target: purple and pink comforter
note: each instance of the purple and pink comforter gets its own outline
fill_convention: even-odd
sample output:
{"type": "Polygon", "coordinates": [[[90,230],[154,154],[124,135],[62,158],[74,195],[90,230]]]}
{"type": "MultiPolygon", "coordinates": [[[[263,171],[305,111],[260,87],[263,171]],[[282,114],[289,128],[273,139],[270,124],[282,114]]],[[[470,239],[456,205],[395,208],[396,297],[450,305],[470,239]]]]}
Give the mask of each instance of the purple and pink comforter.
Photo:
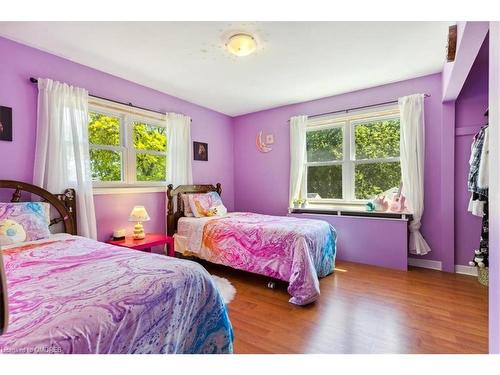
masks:
{"type": "Polygon", "coordinates": [[[304,305],[313,302],[319,297],[320,293],[318,277],[323,277],[333,272],[336,252],[336,233],[333,227],[325,221],[264,215],[249,213],[234,213],[218,218],[183,218],[179,220],[176,244],[178,251],[189,253],[208,261],[290,282],[287,290],[291,296],[290,303],[304,305]]]}
{"type": "Polygon", "coordinates": [[[10,311],[9,328],[6,334],[0,337],[0,353],[232,353],[232,329],[225,305],[210,275],[198,263],[113,246],[76,236],[68,236],[35,244],[19,246],[2,250],[6,271],[10,311]]]}

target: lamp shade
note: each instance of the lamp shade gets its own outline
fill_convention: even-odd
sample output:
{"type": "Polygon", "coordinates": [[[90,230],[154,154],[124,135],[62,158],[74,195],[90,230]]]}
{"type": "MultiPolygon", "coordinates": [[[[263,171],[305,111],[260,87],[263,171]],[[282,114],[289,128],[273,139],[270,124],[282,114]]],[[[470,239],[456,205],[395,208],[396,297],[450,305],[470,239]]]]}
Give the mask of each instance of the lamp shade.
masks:
{"type": "Polygon", "coordinates": [[[134,206],[134,207],[131,212],[129,217],[129,221],[134,222],[142,222],[151,220],[144,206],[134,206]]]}

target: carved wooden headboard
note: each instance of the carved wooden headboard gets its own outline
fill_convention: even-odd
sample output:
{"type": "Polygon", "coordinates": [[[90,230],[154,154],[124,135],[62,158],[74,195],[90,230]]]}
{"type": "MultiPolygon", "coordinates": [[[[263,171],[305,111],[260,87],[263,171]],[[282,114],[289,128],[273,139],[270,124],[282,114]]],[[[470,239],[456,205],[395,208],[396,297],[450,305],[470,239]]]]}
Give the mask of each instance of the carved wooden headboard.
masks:
{"type": "Polygon", "coordinates": [[[167,196],[167,235],[172,236],[177,230],[178,219],[184,216],[184,207],[182,199],[182,194],[186,194],[205,193],[214,191],[221,195],[222,191],[221,184],[217,182],[216,186],[210,185],[180,185],[174,189],[172,184],[168,185],[167,196]],[[174,197],[177,196],[175,213],[174,210],[174,197]]]}
{"type": "MultiPolygon", "coordinates": [[[[50,226],[63,222],[64,226],[64,230],[66,233],[76,235],[77,233],[76,208],[76,195],[74,189],[67,189],[61,194],[53,194],[37,186],[28,183],[10,180],[0,180],[0,189],[13,189],[14,191],[12,195],[11,202],[20,202],[22,198],[23,192],[36,195],[41,198],[41,201],[46,202],[53,206],[57,212],[59,216],[51,220],[50,226]]],[[[27,198],[31,201],[31,196],[27,198]]]]}

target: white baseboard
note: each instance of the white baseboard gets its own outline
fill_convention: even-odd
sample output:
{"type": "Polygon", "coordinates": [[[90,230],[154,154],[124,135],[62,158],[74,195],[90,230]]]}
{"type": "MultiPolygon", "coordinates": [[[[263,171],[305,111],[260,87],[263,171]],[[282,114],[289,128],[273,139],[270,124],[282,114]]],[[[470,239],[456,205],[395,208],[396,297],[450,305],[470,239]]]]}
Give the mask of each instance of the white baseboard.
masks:
{"type": "MultiPolygon", "coordinates": [[[[436,270],[442,270],[442,262],[440,261],[431,260],[414,258],[408,258],[408,265],[416,267],[431,269],[436,270]]],[[[477,269],[476,267],[461,265],[455,265],[455,273],[473,276],[477,276],[477,269]]]]}
{"type": "Polygon", "coordinates": [[[455,273],[473,276],[477,276],[478,274],[478,272],[477,267],[461,265],[455,265],[455,273]]]}
{"type": "Polygon", "coordinates": [[[408,265],[418,267],[436,270],[442,271],[442,263],[443,262],[439,261],[424,259],[412,258],[408,258],[408,265]]]}

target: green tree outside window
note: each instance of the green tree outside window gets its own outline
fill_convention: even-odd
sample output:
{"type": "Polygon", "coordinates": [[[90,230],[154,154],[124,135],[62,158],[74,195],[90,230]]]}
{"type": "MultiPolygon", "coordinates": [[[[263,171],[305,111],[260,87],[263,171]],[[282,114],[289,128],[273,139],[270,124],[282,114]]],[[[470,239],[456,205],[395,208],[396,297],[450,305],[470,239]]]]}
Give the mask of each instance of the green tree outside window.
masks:
{"type": "MultiPolygon", "coordinates": [[[[388,119],[351,124],[354,128],[354,150],[352,150],[356,160],[364,162],[354,164],[355,199],[368,199],[391,188],[399,186],[401,179],[400,164],[398,160],[400,151],[400,126],[399,119],[388,119]],[[369,162],[370,160],[396,158],[392,161],[369,162]]],[[[306,140],[307,158],[308,163],[315,162],[342,161],[344,157],[343,152],[343,132],[341,127],[334,127],[328,129],[308,131],[306,140]]],[[[307,172],[308,198],[342,199],[342,165],[324,165],[320,166],[309,166],[307,172]]]]}
{"type": "MultiPolygon", "coordinates": [[[[107,146],[118,147],[122,144],[119,118],[90,111],[89,118],[90,162],[93,181],[122,181],[123,156],[121,151],[105,149],[107,146]]],[[[133,137],[133,146],[136,151],[136,181],[166,181],[166,157],[167,143],[166,128],[135,121],[132,125],[133,137]]]]}

